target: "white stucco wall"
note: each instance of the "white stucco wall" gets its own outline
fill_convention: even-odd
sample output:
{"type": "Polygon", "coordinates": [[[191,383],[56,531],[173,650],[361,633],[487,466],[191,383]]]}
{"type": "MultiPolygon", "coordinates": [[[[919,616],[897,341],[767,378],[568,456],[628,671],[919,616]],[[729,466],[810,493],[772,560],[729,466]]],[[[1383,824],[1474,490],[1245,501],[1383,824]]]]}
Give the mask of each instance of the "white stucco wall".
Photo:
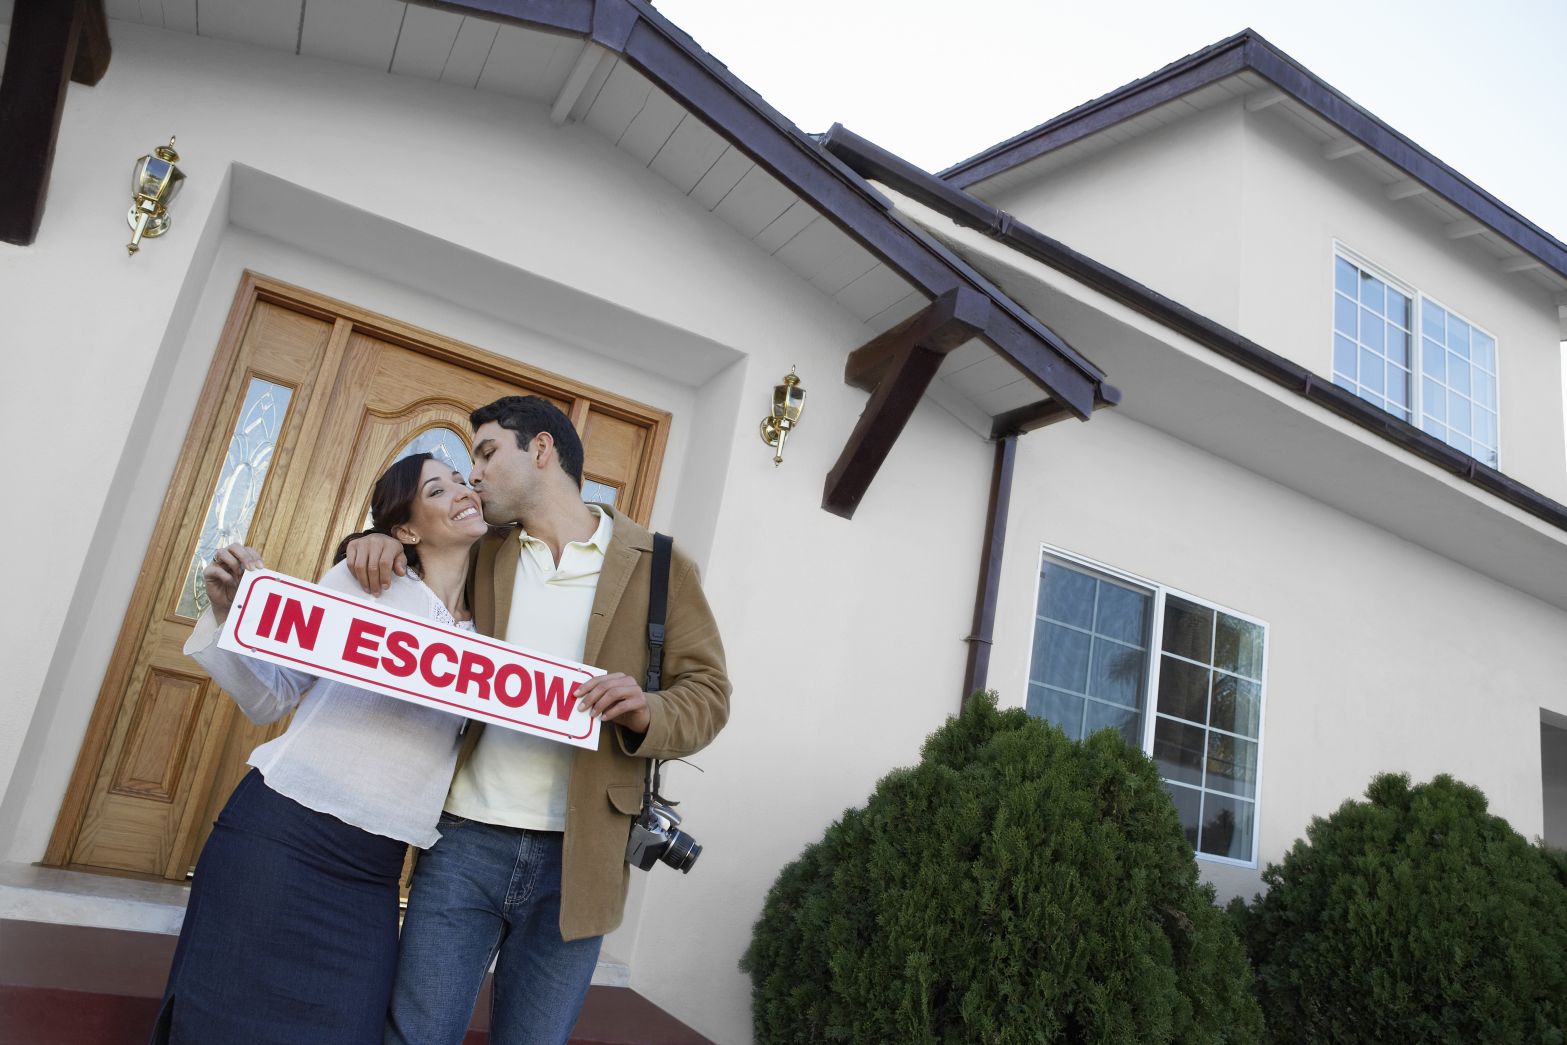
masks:
{"type": "Polygon", "coordinates": [[[1496,336],[1499,349],[1500,470],[1558,500],[1567,499],[1567,434],[1563,414],[1561,330],[1555,297],[1526,276],[1503,273],[1496,259],[1475,241],[1447,239],[1444,226],[1410,202],[1386,199],[1381,183],[1350,160],[1325,160],[1318,142],[1271,109],[1248,113],[1239,99],[1099,150],[1021,185],[980,195],[1029,224],[1324,377],[1332,374],[1333,251],[1335,241],[1496,336]]]}
{"type": "MultiPolygon", "coordinates": [[[[1405,771],[1418,781],[1445,772],[1482,788],[1495,811],[1531,839],[1543,832],[1540,709],[1567,712],[1567,613],[1119,414],[1105,413],[1086,425],[1060,425],[1021,440],[990,682],[1008,704],[1022,706],[1026,697],[1039,553],[1045,544],[1266,621],[1269,630],[1260,775],[1260,861],[1278,860],[1315,815],[1328,814],[1346,798],[1359,797],[1378,771],[1405,771]]],[[[1257,890],[1258,872],[1206,860],[1200,865],[1225,896],[1257,890]]]]}
{"type": "Polygon", "coordinates": [[[992,452],[941,409],[922,405],[851,523],[820,511],[823,481],[866,400],[840,381],[844,354],[867,336],[854,318],[585,127],[553,128],[541,107],[472,91],[116,23],[114,62],[98,88],[70,88],[42,232],[30,248],[0,245],[0,296],[8,371],[0,433],[10,447],[39,447],[44,489],[3,523],[13,585],[30,598],[9,601],[0,723],[0,859],[27,862],[41,856],[239,271],[249,267],[671,410],[675,421],[653,521],[697,552],[726,639],[736,690],[732,723],[695,772],[676,766],[670,782],[706,852],[690,878],[657,869],[637,886],[627,925],[610,943],[630,963],[634,986],[719,1042],[749,1038],[749,984],[735,966],[775,872],[957,708],[992,452]],[[126,174],[137,155],[175,132],[189,177],[169,234],[129,260],[123,249],[126,174]],[[754,433],[775,381],[796,364],[811,394],[804,423],[778,469],[754,433]],[[469,301],[475,281],[526,291],[531,316],[506,301],[469,301]],[[594,342],[608,328],[666,347],[674,365],[625,345],[594,342]],[[267,207],[281,198],[305,201],[315,229],[281,215],[269,229],[267,207]],[[386,244],[417,244],[388,259],[386,244]]]}

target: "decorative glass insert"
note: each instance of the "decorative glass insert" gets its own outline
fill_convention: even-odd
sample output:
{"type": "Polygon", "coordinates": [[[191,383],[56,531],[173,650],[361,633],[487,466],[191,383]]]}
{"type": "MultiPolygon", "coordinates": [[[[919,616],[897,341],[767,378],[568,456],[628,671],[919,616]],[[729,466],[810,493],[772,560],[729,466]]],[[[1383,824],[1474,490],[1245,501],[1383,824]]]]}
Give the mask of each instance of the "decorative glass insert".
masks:
{"type": "Polygon", "coordinates": [[[1497,464],[1497,413],[1496,344],[1492,336],[1424,297],[1421,302],[1421,428],[1450,445],[1493,467],[1497,464]]]}
{"type": "Polygon", "coordinates": [[[1410,419],[1411,357],[1413,319],[1412,298],[1389,283],[1342,257],[1335,258],[1333,377],[1336,383],[1404,420],[1410,419]]]}
{"type": "Polygon", "coordinates": [[[1054,723],[1076,740],[1108,727],[1118,729],[1131,747],[1141,747],[1143,731],[1143,704],[1146,687],[1152,594],[1091,572],[1048,560],[1042,566],[1027,706],[1030,713],[1054,723]]]}
{"type": "Polygon", "coordinates": [[[264,487],[293,390],[287,386],[252,377],[224,459],[176,610],[179,615],[192,618],[199,616],[209,605],[201,577],[216,551],[231,543],[244,541],[264,487]]]}
{"type": "Polygon", "coordinates": [[[1264,626],[1171,594],[1164,599],[1163,630],[1152,753],[1179,812],[1188,839],[1198,852],[1247,862],[1253,859],[1262,689],[1264,626]]]}
{"type": "MultiPolygon", "coordinates": [[[[447,464],[466,479],[472,472],[471,456],[467,445],[459,433],[449,427],[435,427],[419,432],[395,454],[386,467],[414,454],[429,452],[435,458],[447,464]]],[[[367,505],[360,529],[368,529],[372,526],[371,512],[367,505]]]]}
{"type": "Polygon", "coordinates": [[[1154,758],[1190,843],[1200,855],[1254,863],[1266,626],[1152,585],[1147,587],[1046,555],[1042,563],[1027,699],[1028,712],[1057,725],[1076,740],[1109,726],[1154,758]]]}
{"type": "Polygon", "coordinates": [[[618,487],[584,477],[582,483],[582,501],[604,504],[611,506],[615,505],[618,492],[618,487]]]}

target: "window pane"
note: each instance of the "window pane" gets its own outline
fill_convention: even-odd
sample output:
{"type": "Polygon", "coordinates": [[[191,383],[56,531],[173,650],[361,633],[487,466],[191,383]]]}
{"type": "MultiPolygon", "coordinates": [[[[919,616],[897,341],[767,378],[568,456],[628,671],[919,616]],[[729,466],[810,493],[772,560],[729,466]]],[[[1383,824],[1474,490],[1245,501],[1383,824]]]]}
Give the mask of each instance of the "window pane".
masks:
{"type": "MultiPolygon", "coordinates": [[[[1495,415],[1476,404],[1474,411],[1473,437],[1477,446],[1492,449],[1496,448],[1497,439],[1495,415]]],[[[1481,456],[1478,452],[1475,456],[1481,456]]]]}
{"type": "Polygon", "coordinates": [[[1410,374],[1390,362],[1387,366],[1387,378],[1388,410],[1402,417],[1408,417],[1407,394],[1410,374]]]}
{"type": "Polygon", "coordinates": [[[1445,363],[1446,351],[1442,344],[1428,338],[1422,338],[1422,365],[1426,375],[1439,381],[1445,381],[1446,368],[1445,363]]]}
{"type": "Polygon", "coordinates": [[[1401,293],[1389,287],[1387,293],[1387,308],[1386,313],[1389,320],[1406,330],[1410,328],[1410,299],[1401,293]]]}
{"type": "Polygon", "coordinates": [[[1470,381],[1471,371],[1469,362],[1450,352],[1448,358],[1448,382],[1449,387],[1461,393],[1468,394],[1470,390],[1470,381]]]}
{"type": "Polygon", "coordinates": [[[1468,324],[1449,313],[1447,323],[1447,347],[1465,360],[1469,358],[1470,342],[1470,329],[1468,324]]]}
{"type": "Polygon", "coordinates": [[[1166,784],[1166,790],[1169,794],[1175,807],[1188,843],[1195,849],[1197,845],[1201,810],[1202,795],[1200,791],[1189,788],[1166,784]]]}
{"type": "Polygon", "coordinates": [[[1257,754],[1257,742],[1234,737],[1213,730],[1208,736],[1208,751],[1206,784],[1208,788],[1250,798],[1255,797],[1257,754]]]}
{"type": "Polygon", "coordinates": [[[618,491],[617,487],[584,477],[582,483],[582,501],[613,506],[616,502],[618,491]]]}
{"type": "Polygon", "coordinates": [[[1080,693],[1085,691],[1087,682],[1091,639],[1088,634],[1048,622],[1037,622],[1031,680],[1067,689],[1080,693]]]}
{"type": "Polygon", "coordinates": [[[1263,630],[1261,626],[1221,612],[1218,616],[1214,663],[1216,667],[1252,678],[1259,678],[1262,666],[1263,630]]]}
{"type": "Polygon", "coordinates": [[[1495,405],[1495,378],[1490,374],[1482,370],[1476,369],[1472,375],[1473,379],[1472,398],[1478,403],[1494,411],[1495,405]]]}
{"type": "Polygon", "coordinates": [[[1457,434],[1469,436],[1470,414],[1468,401],[1457,392],[1448,392],[1448,405],[1447,422],[1451,429],[1457,434]]]}
{"type": "Polygon", "coordinates": [[[1205,723],[1207,719],[1208,693],[1210,673],[1208,669],[1166,656],[1161,662],[1157,708],[1160,713],[1181,718],[1197,723],[1205,723]]]}
{"type": "Polygon", "coordinates": [[[1426,416],[1421,422],[1421,426],[1425,431],[1434,436],[1445,441],[1447,437],[1447,429],[1445,425],[1439,421],[1426,416]]]}
{"type": "Polygon", "coordinates": [[[1435,421],[1445,423],[1446,415],[1446,392],[1444,388],[1429,377],[1422,381],[1423,412],[1435,421]]]}
{"type": "Polygon", "coordinates": [[[1347,337],[1354,338],[1357,332],[1357,307],[1352,299],[1339,295],[1335,295],[1334,310],[1334,327],[1336,332],[1347,337]]]}
{"type": "Polygon", "coordinates": [[[1335,258],[1335,286],[1337,290],[1352,296],[1356,294],[1358,275],[1358,270],[1353,264],[1342,258],[1335,258]]]}
{"type": "Polygon", "coordinates": [[[1467,454],[1473,452],[1473,446],[1470,438],[1466,435],[1462,435],[1449,429],[1447,440],[1448,444],[1455,449],[1467,454]]]}
{"type": "Polygon", "coordinates": [[[1361,352],[1359,381],[1371,391],[1378,394],[1382,393],[1384,386],[1383,364],[1381,356],[1369,350],[1363,348],[1361,352]]]}
{"type": "Polygon", "coordinates": [[[1205,729],[1201,727],[1175,722],[1161,717],[1157,719],[1153,749],[1153,756],[1160,769],[1161,776],[1167,780],[1201,785],[1205,729]]]}
{"type": "Polygon", "coordinates": [[[1171,595],[1166,599],[1162,647],[1165,652],[1172,653],[1205,663],[1211,663],[1214,616],[1213,610],[1171,595]]]}
{"type": "Polygon", "coordinates": [[[1140,707],[1140,697],[1143,689],[1146,654],[1141,650],[1095,636],[1093,643],[1092,663],[1087,692],[1092,696],[1134,709],[1140,707]]]}
{"type": "Polygon", "coordinates": [[[1362,308],[1360,316],[1360,339],[1365,346],[1378,352],[1383,351],[1384,341],[1384,324],[1380,317],[1366,308],[1362,308]]]}
{"type": "Polygon", "coordinates": [[[1379,313],[1383,311],[1384,305],[1384,294],[1385,284],[1380,280],[1362,271],[1360,278],[1360,302],[1379,313]]]}
{"type": "Polygon", "coordinates": [[[1409,367],[1409,335],[1402,330],[1389,323],[1386,328],[1385,352],[1388,359],[1402,367],[1409,367]]]}
{"type": "Polygon", "coordinates": [[[1084,698],[1031,683],[1027,705],[1028,713],[1051,723],[1062,729],[1070,739],[1082,739],[1082,722],[1084,698]]]}
{"type": "Polygon", "coordinates": [[[1446,314],[1444,310],[1428,300],[1422,300],[1421,314],[1422,322],[1422,335],[1438,342],[1445,342],[1446,321],[1446,314]]]}
{"type": "Polygon", "coordinates": [[[1212,695],[1209,724],[1213,727],[1255,738],[1258,734],[1261,703],[1261,689],[1260,684],[1220,673],[1216,673],[1213,680],[1212,695]]]}
{"type": "Polygon", "coordinates": [[[226,452],[175,612],[189,618],[199,616],[208,605],[202,576],[216,550],[235,542],[244,542],[261,496],[293,389],[258,378],[252,377],[226,452]]]}
{"type": "Polygon", "coordinates": [[[1096,579],[1091,576],[1055,563],[1047,563],[1042,572],[1039,613],[1043,616],[1088,630],[1092,627],[1096,579]]]}
{"type": "Polygon", "coordinates": [[[1471,339],[1471,359],[1479,366],[1490,372],[1495,373],[1495,341],[1478,330],[1472,330],[1471,339]]]}
{"type": "Polygon", "coordinates": [[[1336,334],[1334,338],[1334,346],[1333,365],[1336,376],[1340,374],[1353,381],[1356,370],[1357,350],[1355,343],[1349,339],[1336,334]]]}
{"type": "Polygon", "coordinates": [[[1140,721],[1142,716],[1139,711],[1104,704],[1090,699],[1086,704],[1083,731],[1085,737],[1106,728],[1118,730],[1128,746],[1140,751],[1142,742],[1140,721]]]}
{"type": "Polygon", "coordinates": [[[1248,862],[1252,858],[1253,842],[1253,803],[1206,792],[1203,797],[1203,819],[1199,852],[1248,862]]]}
{"type": "Polygon", "coordinates": [[[1147,620],[1152,598],[1147,593],[1132,590],[1101,580],[1099,586],[1094,626],[1096,633],[1142,647],[1147,641],[1147,620]]]}

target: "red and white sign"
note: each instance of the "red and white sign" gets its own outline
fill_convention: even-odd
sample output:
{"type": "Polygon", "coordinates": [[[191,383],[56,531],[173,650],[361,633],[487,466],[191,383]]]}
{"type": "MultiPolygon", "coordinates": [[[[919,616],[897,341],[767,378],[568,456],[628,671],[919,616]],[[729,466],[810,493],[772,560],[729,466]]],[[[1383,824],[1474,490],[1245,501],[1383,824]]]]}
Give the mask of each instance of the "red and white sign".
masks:
{"type": "Polygon", "coordinates": [[[270,571],[246,572],[219,638],[220,648],[368,689],[394,698],[441,709],[481,721],[590,750],[598,747],[599,720],[576,708],[575,690],[585,681],[602,673],[599,669],[524,649],[386,609],[374,604],[270,571]]]}

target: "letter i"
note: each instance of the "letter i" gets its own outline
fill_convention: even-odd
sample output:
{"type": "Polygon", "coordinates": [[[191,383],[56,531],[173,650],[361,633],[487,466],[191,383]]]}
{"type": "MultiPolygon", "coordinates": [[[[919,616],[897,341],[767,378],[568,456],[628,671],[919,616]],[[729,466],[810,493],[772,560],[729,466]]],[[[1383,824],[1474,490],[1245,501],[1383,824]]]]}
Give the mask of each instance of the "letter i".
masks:
{"type": "Polygon", "coordinates": [[[270,638],[274,622],[281,599],[279,592],[274,592],[269,595],[264,607],[262,614],[257,626],[257,636],[263,638],[270,638]]]}

